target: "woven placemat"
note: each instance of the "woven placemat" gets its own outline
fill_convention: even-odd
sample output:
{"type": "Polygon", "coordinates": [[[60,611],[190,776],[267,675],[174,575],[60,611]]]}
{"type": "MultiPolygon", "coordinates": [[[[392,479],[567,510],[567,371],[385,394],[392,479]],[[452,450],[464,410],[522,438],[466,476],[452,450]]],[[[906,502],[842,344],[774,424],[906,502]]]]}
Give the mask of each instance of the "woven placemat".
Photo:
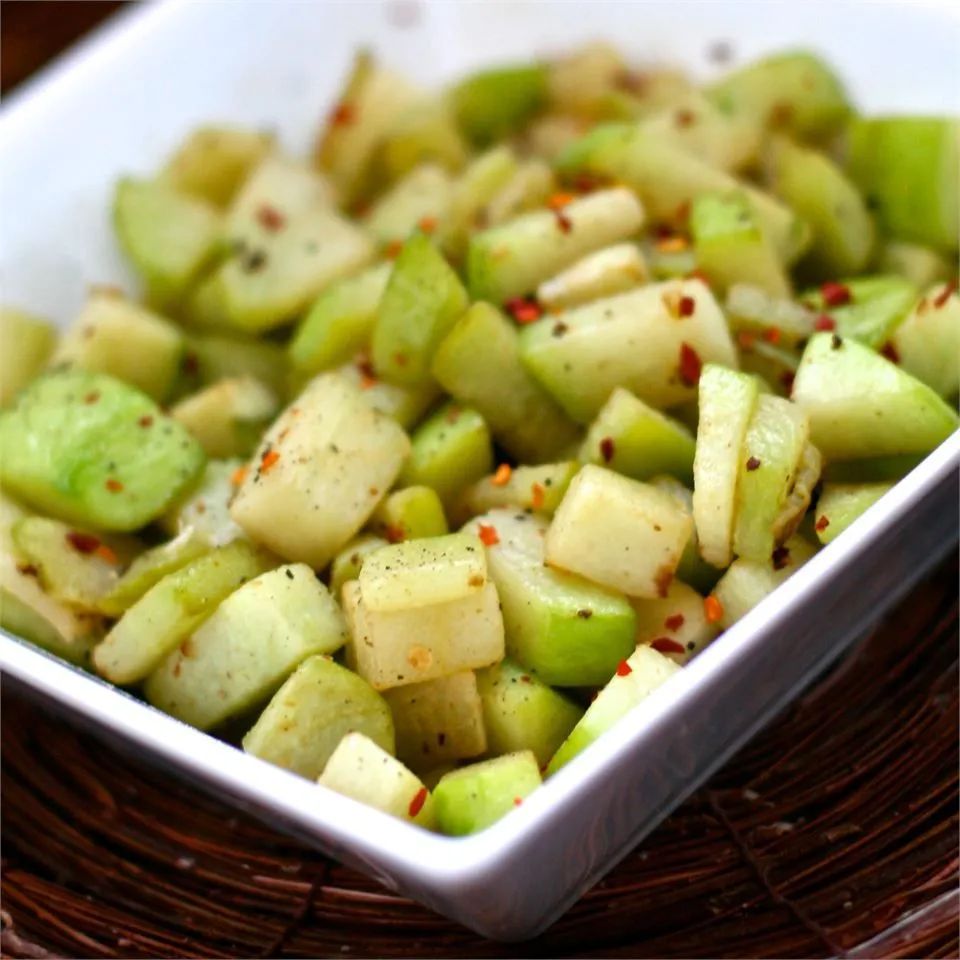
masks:
{"type": "Polygon", "coordinates": [[[956,956],[958,945],[958,798],[957,569],[951,563],[911,595],[876,634],[684,805],[544,936],[527,944],[501,945],[486,941],[164,774],[107,747],[9,692],[2,703],[3,955],[13,957],[617,956],[664,957],[956,956]]]}

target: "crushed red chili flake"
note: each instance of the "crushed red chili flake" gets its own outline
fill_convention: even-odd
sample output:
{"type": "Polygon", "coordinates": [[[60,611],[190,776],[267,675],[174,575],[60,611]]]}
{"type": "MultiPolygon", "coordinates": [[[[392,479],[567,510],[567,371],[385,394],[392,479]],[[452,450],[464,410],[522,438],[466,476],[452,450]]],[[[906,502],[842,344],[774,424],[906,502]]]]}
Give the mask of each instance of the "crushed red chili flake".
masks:
{"type": "Polygon", "coordinates": [[[523,799],[518,796],[513,798],[513,803],[515,807],[518,807],[522,805],[523,799]]]}
{"type": "Polygon", "coordinates": [[[527,674],[522,674],[519,680],[524,683],[531,684],[532,680],[531,676],[527,674]]]}
{"type": "Polygon", "coordinates": [[[283,228],[286,223],[286,219],[284,215],[274,207],[265,204],[259,207],[256,212],[256,217],[261,226],[270,232],[277,232],[283,228]]]}
{"type": "Polygon", "coordinates": [[[895,364],[899,363],[901,358],[893,343],[888,340],[880,349],[880,354],[895,364]]]}
{"type": "Polygon", "coordinates": [[[280,455],[275,449],[267,449],[262,456],[259,467],[259,471],[262,475],[268,473],[280,459],[280,455]]]}
{"type": "Polygon", "coordinates": [[[689,200],[685,200],[678,205],[673,214],[674,219],[682,223],[689,221],[692,209],[692,205],[689,200]]]}
{"type": "Polygon", "coordinates": [[[562,209],[555,209],[553,212],[559,230],[565,234],[569,234],[573,228],[573,223],[568,216],[564,213],[562,209]]]}
{"type": "Polygon", "coordinates": [[[830,307],[837,307],[850,303],[852,299],[852,295],[849,287],[841,283],[831,281],[821,285],[820,291],[824,304],[830,307]]]}
{"type": "Polygon", "coordinates": [[[694,298],[685,294],[680,299],[678,303],[678,314],[680,318],[686,318],[694,315],[696,307],[696,302],[694,298]]]}
{"type": "Polygon", "coordinates": [[[790,552],[788,548],[784,546],[780,546],[775,549],[771,555],[771,559],[775,570],[781,570],[786,567],[790,560],[790,552]]]}
{"type": "Polygon", "coordinates": [[[485,583],[485,578],[480,574],[473,574],[468,580],[468,585],[472,587],[482,587],[485,583]]]}
{"type": "Polygon", "coordinates": [[[113,493],[117,493],[123,491],[123,484],[118,480],[114,478],[108,478],[105,482],[106,489],[113,493]]]}
{"type": "Polygon", "coordinates": [[[437,229],[438,221],[436,217],[432,216],[423,216],[418,222],[418,227],[423,233],[432,234],[437,229]]]}
{"type": "Polygon", "coordinates": [[[329,118],[330,124],[334,126],[344,126],[352,124],[356,121],[356,109],[353,105],[346,102],[340,102],[332,111],[329,118]]]}
{"type": "Polygon", "coordinates": [[[600,440],[599,449],[602,459],[607,463],[611,462],[615,454],[615,440],[611,437],[605,437],[600,440]]]}
{"type": "Polygon", "coordinates": [[[722,620],[724,613],[723,607],[721,602],[715,595],[708,595],[703,601],[705,617],[709,623],[716,623],[722,620]]]}
{"type": "Polygon", "coordinates": [[[101,545],[100,539],[95,536],[77,531],[70,531],[64,535],[66,540],[78,553],[87,555],[95,553],[101,545]]]}
{"type": "Polygon", "coordinates": [[[508,464],[502,462],[498,467],[491,480],[492,484],[496,486],[505,486],[510,480],[512,473],[512,467],[508,464]]]}
{"type": "Polygon", "coordinates": [[[667,637],[660,637],[653,640],[650,644],[651,648],[663,654],[682,654],[686,651],[683,645],[672,639],[667,637]]]}
{"type": "Polygon", "coordinates": [[[402,525],[398,524],[387,524],[384,530],[385,537],[389,543],[393,544],[401,542],[405,539],[405,531],[402,525]]]}
{"type": "Polygon", "coordinates": [[[107,563],[114,566],[118,564],[118,558],[116,554],[108,545],[101,543],[99,547],[95,551],[95,555],[107,563]]]}
{"type": "Polygon", "coordinates": [[[946,305],[951,295],[958,291],[958,282],[955,280],[947,284],[939,294],[934,298],[933,303],[934,307],[938,309],[946,305]]]}
{"type": "Polygon", "coordinates": [[[138,421],[138,425],[143,428],[147,428],[151,426],[154,422],[154,418],[150,415],[145,415],[140,417],[138,421]]]}
{"type": "Polygon", "coordinates": [[[84,396],[84,403],[89,405],[94,404],[98,402],[100,398],[100,391],[93,391],[84,396]]]}
{"type": "Polygon", "coordinates": [[[422,809],[426,801],[428,794],[426,787],[421,787],[416,793],[409,804],[408,813],[411,818],[416,817],[422,809]]]}
{"type": "Polygon", "coordinates": [[[462,414],[462,409],[456,406],[452,406],[446,413],[445,418],[446,422],[453,424],[457,423],[462,414]]]}
{"type": "Polygon", "coordinates": [[[619,663],[616,669],[616,675],[622,677],[630,675],[633,671],[629,663],[625,660],[619,663]]]}
{"type": "Polygon", "coordinates": [[[564,192],[557,192],[548,198],[547,205],[551,210],[556,211],[561,209],[571,203],[576,199],[573,194],[564,192]]]}
{"type": "Polygon", "coordinates": [[[578,173],[572,181],[573,188],[579,193],[590,193],[604,186],[605,179],[595,174],[585,173],[578,173]]]}
{"type": "Polygon", "coordinates": [[[702,367],[702,362],[696,350],[684,341],[680,346],[679,363],[679,373],[681,381],[688,387],[696,386],[700,378],[702,367]]]}
{"type": "Polygon", "coordinates": [[[487,546],[492,546],[496,545],[500,542],[497,530],[492,525],[480,524],[478,527],[478,536],[482,543],[487,546]]]}
{"type": "Polygon", "coordinates": [[[534,300],[523,297],[518,297],[509,299],[504,305],[506,310],[513,318],[518,323],[522,325],[530,324],[539,320],[542,314],[540,307],[534,300]]]}
{"type": "Polygon", "coordinates": [[[830,523],[829,518],[825,515],[821,515],[817,520],[815,524],[815,530],[818,532],[822,532],[828,527],[830,523]]]}
{"type": "Polygon", "coordinates": [[[765,330],[763,336],[768,343],[775,345],[779,343],[781,339],[781,332],[779,328],[774,326],[765,330]]]}
{"type": "Polygon", "coordinates": [[[695,122],[696,117],[692,110],[685,109],[677,110],[674,116],[675,124],[681,128],[689,127],[691,125],[695,122]]]}
{"type": "Polygon", "coordinates": [[[387,244],[384,250],[385,257],[392,260],[398,257],[403,247],[403,242],[399,240],[394,240],[387,244]]]}
{"type": "Polygon", "coordinates": [[[814,323],[814,330],[821,332],[828,332],[836,329],[836,322],[832,317],[827,314],[820,314],[816,319],[814,323]]]}
{"type": "Polygon", "coordinates": [[[737,335],[738,344],[742,350],[751,350],[753,347],[755,342],[755,338],[753,334],[747,331],[740,331],[737,335]]]}
{"type": "Polygon", "coordinates": [[[698,280],[705,285],[709,287],[710,285],[710,279],[703,271],[698,268],[695,268],[686,274],[686,279],[694,280],[698,280]]]}
{"type": "Polygon", "coordinates": [[[681,613],[677,613],[666,618],[664,622],[666,628],[674,632],[680,629],[684,625],[685,619],[684,615],[681,613]]]}
{"type": "Polygon", "coordinates": [[[399,352],[393,356],[394,361],[398,366],[405,367],[408,363],[408,358],[406,354],[399,352]]]}
{"type": "Polygon", "coordinates": [[[793,116],[794,110],[793,105],[787,102],[778,102],[773,105],[769,113],[769,121],[770,125],[780,127],[788,125],[793,116]]]}
{"type": "Polygon", "coordinates": [[[665,253],[677,253],[682,252],[689,248],[690,242],[685,236],[678,234],[668,234],[657,239],[655,246],[658,252],[665,253]]]}
{"type": "Polygon", "coordinates": [[[750,456],[746,462],[746,469],[751,472],[757,470],[761,465],[761,460],[754,456],[750,456]]]}
{"type": "Polygon", "coordinates": [[[537,510],[543,506],[545,497],[545,489],[540,483],[533,483],[531,487],[531,505],[532,509],[537,510]]]}
{"type": "Polygon", "coordinates": [[[239,466],[231,473],[231,484],[236,487],[238,487],[243,483],[248,471],[248,466],[239,466]]]}

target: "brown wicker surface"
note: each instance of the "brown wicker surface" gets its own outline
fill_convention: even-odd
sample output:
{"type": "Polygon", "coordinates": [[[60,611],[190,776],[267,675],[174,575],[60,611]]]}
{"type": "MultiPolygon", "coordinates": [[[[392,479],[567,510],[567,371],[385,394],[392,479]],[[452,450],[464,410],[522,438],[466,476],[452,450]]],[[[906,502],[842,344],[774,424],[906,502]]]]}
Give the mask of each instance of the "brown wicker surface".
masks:
{"type": "Polygon", "coordinates": [[[489,943],[186,786],[104,746],[9,693],[3,701],[3,954],[13,957],[506,956],[956,956],[958,943],[958,726],[956,565],[950,564],[910,596],[874,637],[723,770],[537,942],[509,946],[489,943]]]}

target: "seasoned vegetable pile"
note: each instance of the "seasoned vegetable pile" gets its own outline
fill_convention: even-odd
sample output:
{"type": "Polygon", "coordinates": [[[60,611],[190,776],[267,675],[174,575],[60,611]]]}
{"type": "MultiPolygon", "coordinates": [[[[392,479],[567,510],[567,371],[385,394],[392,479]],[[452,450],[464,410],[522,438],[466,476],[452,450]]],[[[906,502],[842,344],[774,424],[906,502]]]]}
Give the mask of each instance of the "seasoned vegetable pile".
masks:
{"type": "Polygon", "coordinates": [[[959,121],[951,117],[860,117],[829,66],[803,51],[772,56],[702,88],[675,70],[634,70],[608,45],[593,45],[556,60],[482,71],[437,94],[421,90],[362,53],[308,160],[292,159],[269,134],[215,125],[192,132],[154,177],[125,177],[116,186],[113,213],[118,242],[143,285],[138,297],[98,286],[62,335],[26,311],[1,311],[2,626],[144,698],[197,729],[241,736],[247,752],[425,828],[466,835],[492,824],[595,740],[845,529],[958,427],[960,300],[957,291],[959,121]]]}

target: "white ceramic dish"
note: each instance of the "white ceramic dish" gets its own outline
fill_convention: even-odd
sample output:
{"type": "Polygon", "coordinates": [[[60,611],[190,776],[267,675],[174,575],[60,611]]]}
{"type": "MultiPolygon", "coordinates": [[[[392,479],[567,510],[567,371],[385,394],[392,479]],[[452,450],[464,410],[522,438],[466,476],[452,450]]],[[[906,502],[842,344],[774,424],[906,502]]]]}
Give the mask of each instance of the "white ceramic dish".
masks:
{"type": "MultiPolygon", "coordinates": [[[[813,46],[838,65],[863,108],[960,112],[960,12],[950,2],[714,2],[710,0],[567,3],[386,1],[382,2],[212,2],[171,0],[132,9],[12,98],[0,118],[0,265],[3,300],[68,320],[90,282],[129,282],[114,245],[108,215],[111,186],[119,172],[152,169],[188,127],[211,118],[274,126],[290,149],[304,150],[332,99],[355,46],[370,45],[388,62],[425,83],[441,82],[472,66],[572,46],[589,36],[614,39],[639,61],[675,62],[706,75],[708,47],[718,40],[731,41],[739,60],[785,46],[813,46]]],[[[955,435],[835,542],[590,750],[576,759],[516,811],[479,837],[456,840],[432,836],[251,758],[8,636],[0,636],[0,667],[11,677],[112,737],[131,741],[148,755],[373,876],[490,937],[527,938],[547,926],[917,580],[956,541],[960,435],[955,435]]]]}

